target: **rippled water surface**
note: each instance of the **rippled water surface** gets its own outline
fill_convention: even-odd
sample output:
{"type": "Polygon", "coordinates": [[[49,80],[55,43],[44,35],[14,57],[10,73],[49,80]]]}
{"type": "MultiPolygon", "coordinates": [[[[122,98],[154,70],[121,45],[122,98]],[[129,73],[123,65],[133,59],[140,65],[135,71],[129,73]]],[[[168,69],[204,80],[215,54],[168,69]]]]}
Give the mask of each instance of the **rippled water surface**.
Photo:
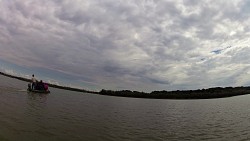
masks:
{"type": "Polygon", "coordinates": [[[78,141],[82,140],[91,141],[120,141],[141,140],[146,141],[181,140],[246,140],[250,139],[250,95],[218,99],[202,100],[165,100],[143,99],[116,97],[105,96],[74,92],[50,88],[52,94],[30,94],[25,91],[27,83],[14,79],[5,77],[0,75],[0,140],[11,141],[23,140],[28,141],[42,141],[46,140],[73,141],[78,141]]]}

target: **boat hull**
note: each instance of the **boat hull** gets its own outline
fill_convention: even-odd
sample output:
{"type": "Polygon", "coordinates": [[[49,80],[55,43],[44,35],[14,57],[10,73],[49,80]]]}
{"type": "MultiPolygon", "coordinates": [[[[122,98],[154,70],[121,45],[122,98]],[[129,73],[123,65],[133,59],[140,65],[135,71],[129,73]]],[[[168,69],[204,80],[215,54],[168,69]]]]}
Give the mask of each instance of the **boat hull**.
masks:
{"type": "Polygon", "coordinates": [[[37,93],[46,94],[50,93],[49,89],[48,91],[42,90],[37,90],[27,89],[28,92],[37,93]]]}

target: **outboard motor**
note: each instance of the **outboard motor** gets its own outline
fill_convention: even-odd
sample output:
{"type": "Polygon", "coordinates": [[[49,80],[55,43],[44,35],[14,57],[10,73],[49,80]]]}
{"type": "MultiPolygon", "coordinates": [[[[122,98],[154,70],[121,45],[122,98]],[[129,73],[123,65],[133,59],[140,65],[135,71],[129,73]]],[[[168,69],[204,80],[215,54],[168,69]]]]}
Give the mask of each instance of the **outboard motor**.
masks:
{"type": "Polygon", "coordinates": [[[28,90],[31,90],[31,84],[29,82],[28,86],[28,90]]]}

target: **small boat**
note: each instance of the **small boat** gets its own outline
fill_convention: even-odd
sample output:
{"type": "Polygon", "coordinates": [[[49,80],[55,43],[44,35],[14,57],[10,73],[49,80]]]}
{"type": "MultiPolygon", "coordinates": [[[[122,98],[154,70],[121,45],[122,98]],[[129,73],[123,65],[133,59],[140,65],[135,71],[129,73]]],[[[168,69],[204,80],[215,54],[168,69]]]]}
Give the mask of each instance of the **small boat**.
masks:
{"type": "Polygon", "coordinates": [[[47,89],[48,90],[41,90],[33,89],[31,88],[31,84],[28,84],[27,92],[28,91],[29,92],[36,93],[47,94],[51,92],[47,89]]]}
{"type": "Polygon", "coordinates": [[[28,88],[27,90],[28,92],[37,93],[47,94],[51,92],[48,90],[36,90],[30,89],[28,88]]]}

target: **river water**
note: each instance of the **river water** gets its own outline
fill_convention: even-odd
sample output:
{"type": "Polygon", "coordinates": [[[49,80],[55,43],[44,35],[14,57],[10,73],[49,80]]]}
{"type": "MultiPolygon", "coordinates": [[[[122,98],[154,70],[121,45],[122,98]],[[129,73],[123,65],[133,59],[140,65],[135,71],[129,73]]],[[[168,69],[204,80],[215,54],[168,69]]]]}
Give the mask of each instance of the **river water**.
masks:
{"type": "Polygon", "coordinates": [[[27,83],[0,75],[0,140],[7,141],[25,140],[26,141],[57,141],[138,141],[193,140],[215,140],[238,140],[236,141],[250,140],[250,95],[239,96],[235,97],[217,99],[201,100],[171,100],[149,99],[144,99],[104,96],[100,95],[82,93],[50,88],[52,94],[30,94],[25,91],[27,83]]]}

